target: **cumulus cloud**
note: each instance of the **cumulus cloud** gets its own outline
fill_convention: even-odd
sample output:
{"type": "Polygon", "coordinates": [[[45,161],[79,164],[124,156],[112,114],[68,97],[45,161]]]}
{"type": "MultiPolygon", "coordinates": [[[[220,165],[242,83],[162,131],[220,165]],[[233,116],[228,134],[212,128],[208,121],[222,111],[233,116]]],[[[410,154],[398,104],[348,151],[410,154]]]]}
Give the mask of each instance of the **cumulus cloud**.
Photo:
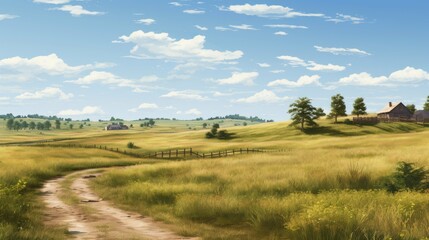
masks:
{"type": "Polygon", "coordinates": [[[295,67],[306,67],[306,69],[313,71],[343,71],[347,68],[346,67],[338,65],[330,64],[325,64],[327,65],[317,63],[313,61],[306,61],[300,58],[292,56],[284,55],[285,56],[281,56],[277,57],[278,59],[283,60],[288,62],[288,65],[295,67]]]}
{"type": "Polygon", "coordinates": [[[228,26],[234,29],[245,30],[258,30],[251,25],[246,24],[242,24],[240,25],[230,25],[228,26]]]}
{"type": "Polygon", "coordinates": [[[205,12],[204,10],[192,9],[186,9],[188,10],[184,10],[183,12],[189,14],[204,14],[205,12]]]}
{"type": "Polygon", "coordinates": [[[172,91],[168,93],[161,96],[161,97],[168,98],[172,98],[190,100],[200,100],[198,101],[208,100],[208,98],[203,96],[196,92],[191,90],[186,90],[184,91],[172,91]]]}
{"type": "Polygon", "coordinates": [[[196,28],[202,31],[207,31],[208,29],[209,28],[205,27],[199,25],[195,25],[195,29],[196,28]]]}
{"type": "Polygon", "coordinates": [[[184,5],[178,2],[171,2],[168,4],[178,7],[182,6],[184,5]]]}
{"type": "Polygon", "coordinates": [[[80,110],[72,109],[70,109],[61,111],[56,115],[63,116],[74,116],[87,115],[91,115],[104,114],[104,112],[100,107],[94,106],[87,106],[80,110]]]}
{"type": "Polygon", "coordinates": [[[217,82],[221,85],[233,85],[237,84],[252,85],[254,84],[254,80],[259,76],[259,73],[257,72],[234,72],[231,77],[223,79],[218,80],[217,82]]]}
{"type": "Polygon", "coordinates": [[[205,48],[206,36],[198,35],[191,39],[183,39],[177,40],[170,37],[168,33],[163,33],[145,32],[140,30],[132,33],[128,36],[122,36],[119,38],[122,42],[136,44],[131,51],[132,55],[145,59],[162,59],[199,62],[199,61],[215,63],[219,63],[231,60],[235,60],[240,58],[244,55],[242,51],[220,51],[205,48]]]}
{"type": "Polygon", "coordinates": [[[264,26],[272,28],[280,28],[297,29],[308,29],[308,27],[304,26],[296,25],[280,24],[270,24],[268,25],[264,25],[264,26]]]}
{"type": "Polygon", "coordinates": [[[55,54],[51,54],[46,56],[39,56],[31,58],[23,58],[18,56],[4,59],[0,59],[0,69],[8,70],[13,72],[24,73],[28,75],[46,74],[51,75],[69,75],[79,73],[83,71],[88,70],[99,68],[104,68],[112,66],[112,64],[104,63],[86,64],[88,65],[71,66],[65,63],[64,60],[59,57],[55,54]]]}
{"type": "Polygon", "coordinates": [[[350,22],[354,24],[359,24],[364,23],[365,19],[360,17],[357,17],[349,15],[341,14],[338,13],[337,12],[336,17],[328,17],[326,21],[330,22],[339,23],[350,22]]]}
{"type": "Polygon", "coordinates": [[[54,4],[65,4],[70,2],[70,0],[33,0],[33,2],[38,3],[54,4]]]}
{"type": "Polygon", "coordinates": [[[144,103],[140,104],[137,108],[133,108],[128,111],[132,112],[138,112],[140,110],[157,109],[160,107],[157,104],[153,103],[144,103]]]}
{"type": "Polygon", "coordinates": [[[262,68],[269,68],[271,65],[267,63],[258,63],[258,66],[262,68]]]}
{"type": "Polygon", "coordinates": [[[371,55],[371,54],[365,51],[355,48],[341,48],[329,47],[313,46],[315,47],[317,51],[321,52],[330,53],[334,55],[371,55]]]}
{"type": "Polygon", "coordinates": [[[290,98],[286,97],[280,97],[278,96],[273,92],[265,89],[249,97],[245,98],[241,98],[234,101],[234,102],[241,103],[261,103],[259,102],[266,103],[274,103],[287,100],[288,99],[290,98]]]}
{"type": "Polygon", "coordinates": [[[64,11],[65,12],[69,12],[72,16],[77,17],[81,16],[82,15],[90,15],[94,16],[97,15],[101,15],[105,14],[103,12],[91,11],[85,9],[80,5],[65,5],[63,6],[58,8],[54,8],[54,10],[64,11]]]}
{"type": "Polygon", "coordinates": [[[281,79],[270,82],[268,84],[269,87],[281,86],[290,87],[300,87],[308,85],[316,85],[321,86],[320,80],[320,76],[318,75],[311,75],[313,76],[303,75],[305,76],[301,76],[297,81],[292,81],[285,79],[281,79]]]}
{"type": "Polygon", "coordinates": [[[177,111],[176,114],[180,114],[191,115],[198,116],[202,114],[198,109],[194,108],[193,108],[191,109],[190,109],[186,111],[182,112],[183,111],[177,111]]]}
{"type": "Polygon", "coordinates": [[[95,84],[99,83],[100,84],[116,86],[121,87],[128,87],[141,90],[142,86],[136,83],[136,81],[119,77],[109,72],[101,71],[92,71],[92,72],[85,76],[77,79],[78,80],[66,81],[67,82],[72,83],[80,85],[88,85],[95,84]]]}
{"type": "Polygon", "coordinates": [[[373,77],[370,73],[364,72],[357,74],[352,74],[346,77],[340,79],[337,84],[342,85],[370,86],[396,86],[409,83],[416,83],[429,80],[429,73],[421,69],[417,69],[409,66],[401,70],[396,71],[392,73],[388,76],[383,76],[373,77]]]}
{"type": "Polygon", "coordinates": [[[52,87],[48,87],[44,89],[39,91],[33,92],[25,92],[17,96],[16,95],[16,99],[24,100],[33,99],[38,99],[53,98],[57,98],[61,100],[67,100],[73,97],[74,95],[70,93],[66,94],[68,93],[63,92],[60,88],[52,87]]]}
{"type": "Polygon", "coordinates": [[[278,5],[257,4],[253,5],[249,4],[242,5],[232,5],[226,8],[224,7],[220,9],[234,12],[238,14],[242,14],[252,16],[264,17],[273,18],[282,18],[305,17],[324,17],[324,14],[316,13],[304,13],[296,11],[291,8],[278,5]]]}
{"type": "Polygon", "coordinates": [[[136,23],[147,25],[151,25],[155,23],[156,21],[153,19],[147,18],[149,19],[142,19],[136,20],[136,23]]]}
{"type": "Polygon", "coordinates": [[[275,32],[274,35],[283,36],[285,36],[289,34],[283,31],[277,31],[279,32],[275,32]]]}
{"type": "Polygon", "coordinates": [[[19,16],[7,14],[0,14],[0,21],[12,19],[16,18],[19,16]]]}

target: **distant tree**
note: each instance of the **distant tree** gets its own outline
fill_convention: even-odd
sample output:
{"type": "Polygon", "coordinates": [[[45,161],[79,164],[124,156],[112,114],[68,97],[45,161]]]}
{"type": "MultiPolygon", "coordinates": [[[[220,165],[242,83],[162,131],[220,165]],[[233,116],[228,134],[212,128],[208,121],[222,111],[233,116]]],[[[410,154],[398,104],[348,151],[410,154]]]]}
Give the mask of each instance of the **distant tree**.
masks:
{"type": "Polygon", "coordinates": [[[42,124],[44,124],[44,128],[45,130],[49,130],[52,126],[50,122],[51,121],[46,121],[42,124]]]}
{"type": "Polygon", "coordinates": [[[353,109],[352,114],[357,116],[358,118],[361,115],[366,115],[367,113],[366,111],[367,109],[363,98],[360,97],[356,99],[353,105],[353,109]]]}
{"type": "Polygon", "coordinates": [[[135,149],[135,144],[132,142],[128,142],[127,144],[127,148],[133,149],[134,147],[135,149]]]}
{"type": "Polygon", "coordinates": [[[130,128],[134,128],[133,124],[130,124],[130,128]]]}
{"type": "Polygon", "coordinates": [[[21,129],[21,127],[22,127],[20,122],[18,121],[14,121],[13,125],[13,129],[17,131],[21,129]]]}
{"type": "Polygon", "coordinates": [[[151,127],[155,125],[155,121],[152,119],[150,119],[148,123],[151,127]]]}
{"type": "Polygon", "coordinates": [[[411,113],[414,114],[416,112],[416,108],[414,104],[410,104],[406,106],[411,113]]]}
{"type": "Polygon", "coordinates": [[[36,125],[36,129],[39,130],[44,130],[44,124],[40,122],[39,121],[36,125]]]}
{"type": "Polygon", "coordinates": [[[231,137],[231,136],[228,132],[227,130],[220,130],[217,135],[218,139],[230,139],[231,137]]]}
{"type": "Polygon", "coordinates": [[[425,111],[429,111],[429,97],[428,95],[426,102],[424,103],[424,107],[423,107],[425,111]]]}
{"type": "Polygon", "coordinates": [[[247,126],[249,124],[247,122],[243,122],[243,126],[247,126]]]}
{"type": "Polygon", "coordinates": [[[112,116],[110,119],[110,121],[115,121],[116,119],[112,116]]]}
{"type": "Polygon", "coordinates": [[[290,125],[300,125],[301,132],[302,130],[303,132],[305,125],[312,127],[317,126],[317,124],[314,120],[318,119],[320,117],[320,113],[316,108],[312,106],[311,101],[309,98],[303,97],[304,98],[300,98],[290,105],[290,108],[288,112],[291,116],[293,121],[290,125]]]}
{"type": "Polygon", "coordinates": [[[216,129],[220,128],[220,125],[217,123],[216,123],[212,125],[212,128],[216,128],[216,129]]]}
{"type": "MultiPolygon", "coordinates": [[[[327,115],[326,114],[325,112],[324,114],[324,110],[321,108],[316,108],[316,110],[315,115],[319,118],[327,115]]],[[[271,122],[274,122],[272,119],[271,122]]]]}
{"type": "Polygon", "coordinates": [[[6,124],[7,128],[7,129],[12,130],[14,127],[14,120],[15,119],[11,118],[9,119],[8,119],[6,124]]]}
{"type": "Polygon", "coordinates": [[[61,124],[60,120],[56,119],[58,120],[55,120],[55,128],[57,129],[61,129],[61,124]]]}
{"type": "Polygon", "coordinates": [[[208,124],[207,123],[203,123],[203,125],[202,125],[204,129],[207,128],[208,124]]]}
{"type": "Polygon", "coordinates": [[[36,125],[34,121],[32,121],[31,123],[30,121],[29,128],[30,130],[34,130],[36,127],[36,125]]]}
{"type": "Polygon", "coordinates": [[[82,129],[83,129],[84,125],[82,124],[80,124],[79,128],[82,129]]]}
{"type": "Polygon", "coordinates": [[[331,97],[331,111],[330,116],[335,119],[335,123],[337,123],[337,118],[340,116],[347,116],[346,111],[346,106],[344,101],[344,97],[339,94],[336,95],[331,97]]]}
{"type": "Polygon", "coordinates": [[[21,126],[23,129],[27,129],[29,126],[29,124],[25,121],[24,120],[21,124],[21,126]]]}
{"type": "Polygon", "coordinates": [[[73,129],[74,125],[73,124],[69,124],[69,129],[73,129]]]}

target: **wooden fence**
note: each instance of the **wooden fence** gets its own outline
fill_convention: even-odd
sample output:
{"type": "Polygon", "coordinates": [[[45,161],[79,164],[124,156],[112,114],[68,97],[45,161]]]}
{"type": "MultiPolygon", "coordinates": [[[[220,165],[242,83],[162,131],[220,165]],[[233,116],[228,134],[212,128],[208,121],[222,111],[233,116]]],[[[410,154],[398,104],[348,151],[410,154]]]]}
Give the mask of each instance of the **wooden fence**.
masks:
{"type": "Polygon", "coordinates": [[[421,123],[426,124],[424,123],[429,123],[429,119],[419,118],[387,118],[369,117],[353,117],[353,123],[362,124],[375,124],[381,122],[385,123],[398,122],[406,122],[417,123],[421,123]]]}

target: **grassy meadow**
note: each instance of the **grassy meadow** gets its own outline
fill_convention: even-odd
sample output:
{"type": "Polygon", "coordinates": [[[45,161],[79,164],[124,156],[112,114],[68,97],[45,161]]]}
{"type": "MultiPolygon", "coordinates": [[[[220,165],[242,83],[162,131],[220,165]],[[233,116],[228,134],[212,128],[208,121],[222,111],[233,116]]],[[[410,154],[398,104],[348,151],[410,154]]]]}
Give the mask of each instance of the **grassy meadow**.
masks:
{"type": "MultiPolygon", "coordinates": [[[[127,142],[132,142],[138,147],[130,151],[142,153],[179,148],[192,148],[196,151],[208,152],[236,148],[253,148],[282,149],[282,152],[242,155],[227,158],[184,161],[142,161],[148,164],[125,169],[112,169],[94,181],[93,188],[105,199],[110,200],[122,207],[173,224],[178,233],[188,236],[200,236],[204,239],[424,239],[429,236],[429,197],[427,193],[405,192],[390,194],[383,189],[383,179],[394,171],[397,163],[401,161],[413,162],[420,166],[429,166],[429,132],[426,126],[409,123],[383,123],[365,126],[342,124],[334,124],[329,120],[319,120],[320,127],[303,132],[288,126],[288,122],[256,124],[247,126],[236,126],[244,121],[226,120],[200,121],[171,121],[161,120],[152,128],[141,128],[139,122],[124,122],[135,126],[127,131],[103,131],[106,122],[91,122],[82,129],[67,129],[44,131],[8,131],[0,122],[0,143],[20,142],[53,139],[61,140],[50,144],[73,144],[104,145],[108,147],[126,149],[127,142]],[[211,124],[219,123],[221,128],[235,134],[231,140],[205,139],[205,133],[211,128],[203,129],[203,122],[211,124]]],[[[0,239],[56,239],[64,237],[64,229],[48,230],[43,227],[42,220],[43,205],[36,200],[36,189],[41,186],[43,181],[74,170],[139,163],[143,160],[95,149],[78,149],[20,146],[0,146],[0,239]]]]}

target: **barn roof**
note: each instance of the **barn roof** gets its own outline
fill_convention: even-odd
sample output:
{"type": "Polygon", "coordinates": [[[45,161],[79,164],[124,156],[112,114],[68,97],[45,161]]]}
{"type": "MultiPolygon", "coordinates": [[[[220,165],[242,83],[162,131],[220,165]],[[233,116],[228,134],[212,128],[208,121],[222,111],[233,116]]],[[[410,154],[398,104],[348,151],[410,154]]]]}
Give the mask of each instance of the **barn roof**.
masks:
{"type": "Polygon", "coordinates": [[[421,110],[419,110],[415,112],[414,116],[424,118],[429,118],[429,111],[421,110]]]}
{"type": "Polygon", "coordinates": [[[384,107],[381,111],[378,112],[378,114],[387,113],[389,113],[398,106],[402,104],[402,102],[398,102],[400,103],[394,103],[390,104],[390,103],[384,107]]]}

